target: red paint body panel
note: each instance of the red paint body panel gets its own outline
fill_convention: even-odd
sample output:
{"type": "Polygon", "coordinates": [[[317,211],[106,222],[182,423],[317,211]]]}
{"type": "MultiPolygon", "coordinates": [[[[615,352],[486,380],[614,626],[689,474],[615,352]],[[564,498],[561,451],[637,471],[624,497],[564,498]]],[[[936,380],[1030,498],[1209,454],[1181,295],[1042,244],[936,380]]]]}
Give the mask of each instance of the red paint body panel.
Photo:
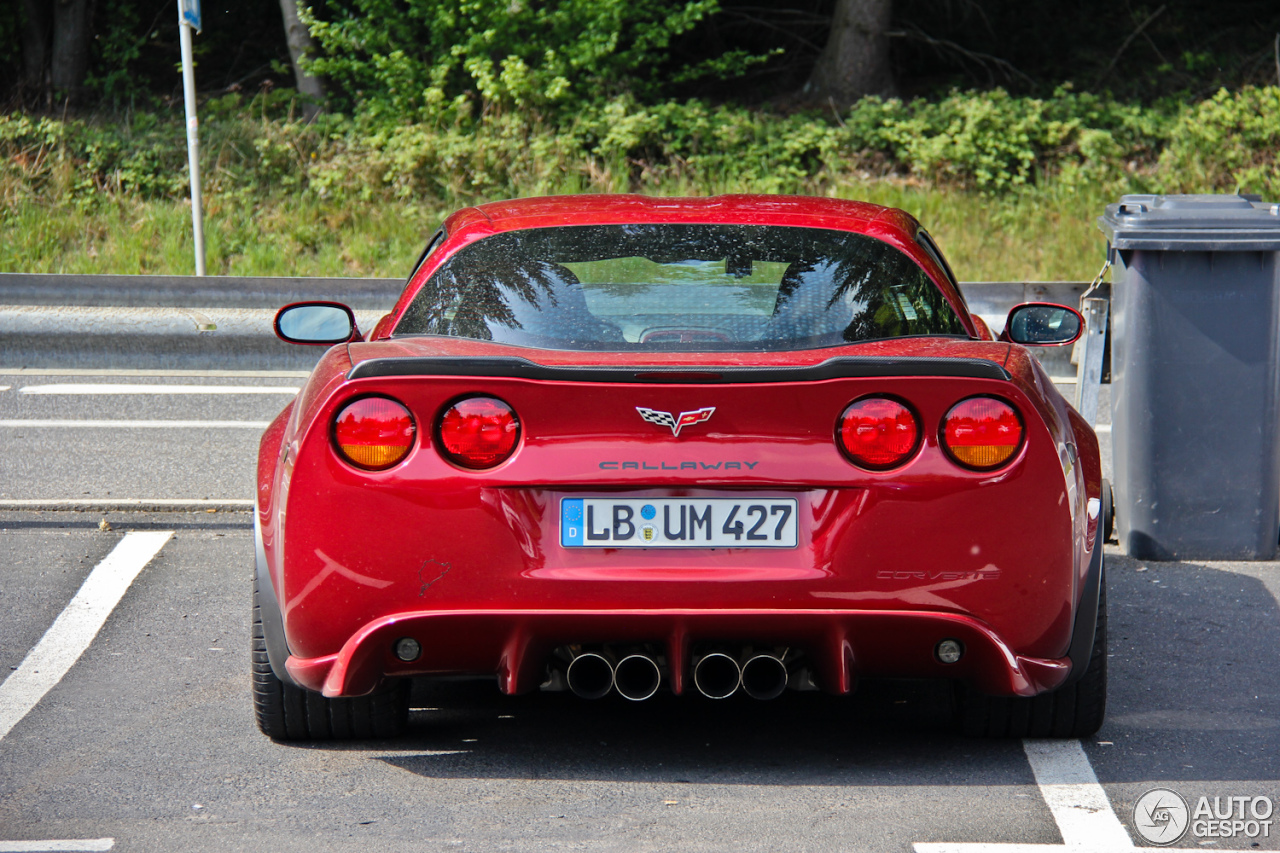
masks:
{"type": "Polygon", "coordinates": [[[1099,525],[1087,510],[1102,490],[1096,438],[1023,348],[996,341],[965,312],[958,293],[913,240],[917,225],[904,213],[852,202],[749,196],[686,200],[600,196],[498,203],[460,211],[447,221],[448,237],[417,273],[371,342],[334,347],[320,362],[298,398],[264,434],[259,463],[259,524],[290,650],[289,671],[296,681],[331,696],[366,694],[385,677],[455,673],[493,673],[508,693],[537,688],[552,649],[567,644],[645,642],[667,649],[673,690],[683,690],[691,645],[715,641],[794,646],[810,657],[824,689],[847,693],[859,674],[961,678],[995,694],[1035,695],[1066,679],[1074,615],[1099,525]],[[945,293],[975,338],[901,338],[824,349],[769,353],[575,352],[533,349],[446,337],[386,337],[414,294],[444,258],[476,238],[512,228],[641,221],[791,224],[869,233],[911,254],[945,293]],[[559,546],[559,499],[617,494],[633,497],[720,497],[755,493],[798,500],[799,546],[793,549],[572,549],[559,546]],[[372,359],[436,356],[518,356],[543,365],[687,365],[696,372],[736,366],[805,366],[839,356],[975,358],[1004,367],[1010,380],[922,376],[758,383],[550,381],[493,376],[398,376],[347,380],[351,366],[372,359]],[[452,400],[471,393],[498,397],[515,408],[523,431],[515,454],[491,471],[465,471],[446,462],[433,446],[436,418],[452,400]],[[852,400],[874,393],[906,400],[919,416],[924,440],[916,454],[895,470],[871,473],[851,465],[834,443],[837,418],[852,400]],[[417,420],[417,444],[404,461],[385,472],[361,471],[342,461],[330,443],[332,418],[353,396],[389,395],[407,406],[417,420]],[[966,471],[939,447],[941,420],[955,402],[978,393],[1012,402],[1025,421],[1026,441],[1012,462],[993,472],[966,471]],[[675,413],[715,406],[715,416],[676,435],[637,416],[637,405],[675,413]],[[944,636],[963,640],[967,653],[958,665],[936,662],[932,649],[944,636]],[[402,635],[420,640],[424,655],[409,665],[394,658],[390,646],[402,635]]]}
{"type": "MultiPolygon", "coordinates": [[[[857,676],[928,677],[964,678],[991,694],[1030,696],[1059,686],[1070,671],[1065,663],[1014,654],[993,631],[969,616],[932,612],[811,609],[792,611],[778,609],[716,610],[475,610],[424,611],[400,614],[369,623],[336,654],[309,659],[289,658],[289,674],[301,684],[329,696],[360,695],[373,689],[384,672],[392,676],[491,670],[495,661],[499,687],[507,693],[520,693],[535,689],[544,678],[543,665],[555,646],[577,643],[652,643],[664,649],[668,660],[686,660],[694,643],[745,637],[756,643],[798,644],[809,651],[833,694],[853,691],[857,676]],[[968,652],[960,663],[948,667],[935,661],[932,647],[940,635],[963,641],[968,652]],[[423,659],[407,665],[389,653],[393,641],[405,634],[420,638],[425,648],[423,659]]],[[[672,669],[672,691],[681,694],[691,679],[686,666],[672,669]]]]}

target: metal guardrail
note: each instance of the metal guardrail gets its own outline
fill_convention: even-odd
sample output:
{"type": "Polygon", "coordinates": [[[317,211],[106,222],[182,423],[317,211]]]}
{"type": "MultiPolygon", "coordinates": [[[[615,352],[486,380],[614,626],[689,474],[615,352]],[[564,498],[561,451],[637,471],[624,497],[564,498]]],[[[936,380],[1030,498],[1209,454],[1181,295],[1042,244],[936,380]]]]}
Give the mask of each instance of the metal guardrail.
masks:
{"type": "Polygon", "coordinates": [[[0,273],[0,306],[28,305],[57,306],[104,306],[126,308],[182,307],[189,308],[253,308],[274,310],[290,302],[316,299],[342,301],[355,309],[388,310],[404,287],[404,279],[362,278],[252,277],[127,275],[81,275],[0,273]]]}
{"type": "Polygon", "coordinates": [[[405,284],[401,279],[268,277],[81,275],[5,273],[0,274],[0,367],[190,369],[310,369],[323,351],[319,348],[290,346],[275,338],[270,324],[276,309],[291,302],[316,299],[342,301],[355,309],[360,327],[367,330],[391,307],[405,284]]]}
{"type": "MultiPolygon", "coordinates": [[[[361,328],[367,330],[393,305],[404,285],[402,279],[84,275],[0,273],[0,367],[243,369],[309,369],[320,355],[319,348],[288,346],[274,337],[270,320],[280,305],[314,298],[341,301],[354,308],[361,328]]],[[[960,285],[971,308],[999,334],[1010,307],[1030,300],[1077,306],[1089,282],[971,282],[960,285]]],[[[1076,374],[1069,347],[1038,352],[1048,373],[1063,380],[1076,374]]]]}

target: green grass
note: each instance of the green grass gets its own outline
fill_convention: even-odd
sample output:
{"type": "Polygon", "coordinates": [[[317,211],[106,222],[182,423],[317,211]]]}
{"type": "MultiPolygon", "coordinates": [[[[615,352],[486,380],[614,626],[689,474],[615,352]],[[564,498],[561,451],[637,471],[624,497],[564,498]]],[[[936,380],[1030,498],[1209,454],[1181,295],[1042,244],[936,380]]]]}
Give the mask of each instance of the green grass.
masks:
{"type": "MultiPolygon", "coordinates": [[[[362,206],[327,204],[308,199],[283,197],[267,201],[240,202],[233,198],[212,198],[205,209],[206,261],[209,275],[238,276],[281,276],[400,277],[405,275],[444,211],[423,211],[410,205],[369,204],[362,206]]],[[[190,205],[164,200],[123,200],[85,212],[74,207],[48,207],[32,203],[18,205],[0,223],[0,272],[131,274],[192,274],[194,262],[190,205]]]]}
{"type": "MultiPolygon", "coordinates": [[[[407,274],[429,236],[450,209],[386,200],[328,202],[303,194],[277,193],[267,198],[215,195],[207,200],[204,220],[209,274],[236,276],[276,276],[401,277],[407,274]]],[[[1091,278],[1102,262],[1105,244],[1093,221],[1114,197],[1055,192],[1052,184],[996,198],[970,191],[933,189],[889,180],[840,184],[836,196],[903,208],[914,215],[934,234],[961,280],[1081,280],[1091,278]]],[[[74,205],[52,206],[32,201],[15,203],[0,220],[0,271],[53,273],[192,274],[193,268],[190,207],[182,202],[122,198],[84,210],[74,205]]],[[[687,193],[699,188],[672,184],[645,188],[652,195],[687,193]]],[[[717,186],[721,190],[752,191],[752,186],[717,186]]]]}
{"type": "Polygon", "coordinates": [[[935,238],[961,281],[1056,281],[1092,279],[1105,259],[1105,239],[1096,226],[1096,218],[1117,196],[1109,194],[1069,192],[1051,182],[998,198],[971,192],[914,187],[890,182],[878,182],[842,187],[838,195],[904,209],[916,217],[935,238]]]}

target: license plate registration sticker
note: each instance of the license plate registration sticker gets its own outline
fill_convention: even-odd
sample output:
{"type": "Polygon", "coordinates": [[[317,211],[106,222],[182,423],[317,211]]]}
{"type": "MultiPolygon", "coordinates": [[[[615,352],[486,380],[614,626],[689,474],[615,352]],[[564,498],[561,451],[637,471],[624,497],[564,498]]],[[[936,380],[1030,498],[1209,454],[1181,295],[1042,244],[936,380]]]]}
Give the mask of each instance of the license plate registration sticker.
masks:
{"type": "Polygon", "coordinates": [[[793,498],[755,496],[747,498],[562,498],[560,508],[560,539],[562,547],[611,548],[627,547],[742,548],[793,548],[798,545],[797,500],[793,498]]]}

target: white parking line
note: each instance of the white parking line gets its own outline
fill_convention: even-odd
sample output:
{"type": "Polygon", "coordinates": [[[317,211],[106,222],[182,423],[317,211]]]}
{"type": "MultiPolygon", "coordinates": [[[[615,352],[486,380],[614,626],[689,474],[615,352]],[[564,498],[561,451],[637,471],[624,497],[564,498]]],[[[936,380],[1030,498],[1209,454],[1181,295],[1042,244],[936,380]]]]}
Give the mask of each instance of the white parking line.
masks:
{"type": "Polygon", "coordinates": [[[0,392],[9,390],[13,386],[5,385],[0,385],[0,392]]]}
{"type": "Polygon", "coordinates": [[[916,853],[1070,853],[1193,853],[1182,849],[1136,847],[1114,811],[1078,740],[1023,740],[1023,747],[1037,784],[1063,838],[1063,844],[976,843],[914,843],[916,853]]]}
{"type": "Polygon", "coordinates": [[[64,676],[88,647],[140,571],[151,561],[172,535],[173,531],[131,532],[93,569],[71,601],[20,664],[0,686],[0,741],[64,676]]]}
{"type": "Polygon", "coordinates": [[[1094,425],[1094,429],[1096,433],[1105,433],[1107,434],[1111,433],[1112,425],[1108,423],[1109,424],[1100,424],[1094,425]]]}
{"type": "Polygon", "coordinates": [[[114,838],[100,838],[96,839],[63,839],[12,841],[0,841],[0,853],[92,853],[96,851],[111,851],[114,846],[114,838]]]}
{"type": "Polygon", "coordinates": [[[155,429],[171,428],[232,429],[251,429],[262,430],[269,426],[269,421],[189,420],[69,420],[47,419],[0,419],[0,428],[60,428],[155,429]]]}
{"type": "Polygon", "coordinates": [[[239,511],[254,507],[253,499],[172,499],[86,498],[82,499],[0,499],[0,511],[48,510],[95,511],[105,512],[116,511],[165,511],[216,510],[239,511]]]}
{"type": "MultiPolygon", "coordinates": [[[[229,394],[284,394],[293,396],[300,390],[300,386],[188,385],[142,384],[50,384],[46,385],[31,385],[23,387],[19,393],[26,395],[180,395],[229,394]]],[[[0,386],[1,391],[9,386],[0,386]]]]}
{"type": "Polygon", "coordinates": [[[1112,809],[1104,789],[1100,785],[1080,742],[1075,740],[1023,740],[1023,747],[1041,792],[1067,845],[1095,850],[1128,850],[1134,848],[1131,839],[1112,809]]]}

